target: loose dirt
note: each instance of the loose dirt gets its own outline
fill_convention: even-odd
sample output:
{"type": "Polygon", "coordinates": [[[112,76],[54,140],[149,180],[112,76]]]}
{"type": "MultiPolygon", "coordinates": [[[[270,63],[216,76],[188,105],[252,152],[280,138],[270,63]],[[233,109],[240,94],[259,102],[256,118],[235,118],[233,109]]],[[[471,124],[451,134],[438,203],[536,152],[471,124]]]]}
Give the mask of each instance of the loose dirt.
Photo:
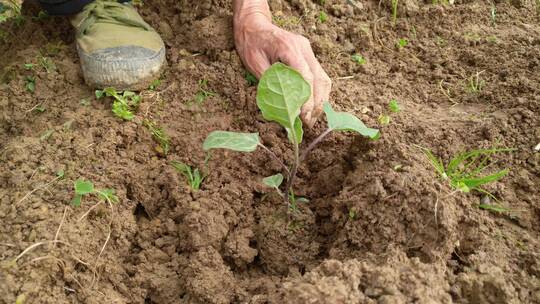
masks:
{"type": "MultiPolygon", "coordinates": [[[[375,142],[348,134],[334,134],[311,155],[298,174],[297,193],[310,199],[289,222],[283,206],[260,182],[261,178],[278,172],[281,167],[261,151],[250,154],[217,151],[208,163],[210,174],[199,192],[191,191],[169,162],[176,159],[203,168],[205,156],[201,145],[208,132],[219,129],[260,133],[265,144],[280,156],[291,152],[283,130],[263,120],[255,104],[256,87],[246,83],[244,69],[233,47],[230,1],[148,0],[140,9],[146,20],[162,33],[168,49],[168,66],[156,91],[143,91],[143,101],[133,122],[122,121],[111,114],[111,100],[95,100],[94,91],[83,84],[70,25],[64,18],[33,18],[38,12],[30,7],[21,26],[9,21],[1,25],[0,42],[0,303],[72,303],[540,303],[540,154],[533,149],[540,141],[540,25],[534,1],[456,1],[452,5],[399,0],[398,19],[392,22],[390,1],[270,1],[277,24],[310,38],[316,54],[334,82],[331,100],[337,109],[357,114],[368,126],[382,128],[382,138],[375,142]],[[487,187],[511,212],[499,214],[477,208],[482,194],[455,192],[440,178],[418,146],[429,148],[446,162],[459,151],[496,146],[516,147],[516,151],[497,156],[493,169],[511,168],[510,175],[487,187]],[[90,179],[100,188],[115,188],[121,201],[112,207],[99,206],[80,219],[98,200],[89,196],[78,209],[71,206],[74,179],[90,179]],[[142,122],[146,118],[158,122],[171,138],[171,151],[164,156],[142,122]],[[388,112],[388,102],[395,97],[403,111],[391,115],[390,125],[380,126],[377,117],[388,112]],[[216,95],[199,104],[192,101],[203,78],[216,95]],[[467,89],[470,77],[478,73],[484,87],[476,93],[467,89]],[[360,66],[349,58],[356,52],[368,61],[360,66]],[[35,93],[26,90],[28,76],[35,77],[35,93]],[[323,9],[330,16],[323,24],[317,17],[323,9]],[[395,45],[401,37],[410,43],[401,49],[395,45]],[[25,63],[34,63],[33,69],[25,69],[25,63]],[[29,246],[34,247],[14,261],[29,246]]],[[[323,120],[305,135],[309,141],[325,128],[323,120]]]]}

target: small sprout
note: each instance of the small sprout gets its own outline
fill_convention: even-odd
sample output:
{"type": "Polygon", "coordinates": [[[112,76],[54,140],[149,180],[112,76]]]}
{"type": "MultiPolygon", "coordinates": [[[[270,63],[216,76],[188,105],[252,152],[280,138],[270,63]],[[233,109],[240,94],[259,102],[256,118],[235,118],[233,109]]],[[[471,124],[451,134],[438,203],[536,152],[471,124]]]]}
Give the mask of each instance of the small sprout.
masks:
{"type": "Polygon", "coordinates": [[[75,193],[74,197],[71,203],[73,206],[78,207],[81,205],[82,198],[87,195],[91,195],[93,194],[99,196],[97,197],[111,204],[118,203],[119,199],[115,194],[115,189],[96,189],[92,182],[80,179],[75,181],[74,185],[75,193]]]}
{"type": "Polygon", "coordinates": [[[40,137],[40,141],[46,141],[51,137],[54,132],[54,129],[49,129],[45,131],[40,137]]]}
{"type": "Polygon", "coordinates": [[[367,63],[367,61],[362,55],[358,54],[353,54],[351,57],[351,59],[352,61],[357,63],[361,65],[363,65],[367,63]]]}
{"type": "Polygon", "coordinates": [[[491,162],[491,155],[498,153],[515,151],[512,149],[479,149],[460,153],[453,157],[446,166],[445,166],[440,158],[435,157],[429,149],[421,148],[437,172],[443,180],[448,180],[450,185],[454,190],[466,193],[473,191],[477,191],[485,194],[496,200],[494,196],[488,191],[483,189],[482,186],[499,180],[508,174],[509,170],[504,169],[488,175],[481,174],[494,163],[491,162]]]}
{"type": "Polygon", "coordinates": [[[350,210],[349,208],[348,216],[350,220],[355,220],[357,215],[356,211],[355,210],[351,208],[350,210]]]}
{"type": "Polygon", "coordinates": [[[481,71],[471,76],[467,79],[467,87],[468,91],[472,93],[476,93],[481,92],[484,87],[485,83],[485,81],[479,76],[485,71],[481,71]]]}
{"type": "Polygon", "coordinates": [[[196,103],[200,105],[202,104],[210,97],[216,96],[216,93],[208,90],[208,81],[207,79],[203,79],[199,81],[199,89],[195,96],[193,100],[196,103]]]}
{"type": "Polygon", "coordinates": [[[298,168],[312,150],[330,134],[334,131],[346,131],[355,132],[373,139],[378,137],[379,131],[365,126],[363,122],[354,115],[344,112],[336,112],[328,101],[322,105],[327,118],[328,128],[303,150],[299,149],[303,139],[302,121],[299,116],[302,107],[307,101],[311,95],[311,87],[297,71],[281,63],[276,63],[269,68],[260,79],[257,92],[257,104],[266,120],[275,122],[282,126],[287,133],[287,137],[293,147],[293,163],[288,167],[269,149],[261,143],[258,133],[240,133],[224,131],[214,131],[210,133],[203,143],[203,150],[208,151],[214,149],[226,149],[243,152],[254,152],[259,146],[271,155],[273,159],[278,161],[282,167],[286,177],[280,173],[264,179],[263,183],[277,190],[290,210],[296,210],[296,202],[306,202],[307,198],[295,197],[293,188],[298,168]],[[286,179],[285,187],[281,188],[282,182],[286,179]]]}
{"type": "Polygon", "coordinates": [[[248,84],[248,86],[253,86],[257,84],[258,82],[257,78],[251,73],[247,71],[246,72],[244,77],[248,84]]]}
{"type": "Polygon", "coordinates": [[[198,168],[192,169],[192,167],[182,162],[178,161],[172,161],[171,164],[178,172],[182,174],[187,178],[188,184],[194,191],[199,191],[201,185],[207,176],[205,173],[201,173],[198,168]]]}
{"type": "Polygon", "coordinates": [[[392,118],[388,115],[382,114],[378,117],[379,124],[384,125],[382,126],[387,125],[390,123],[391,119],[392,118]]]}
{"type": "Polygon", "coordinates": [[[54,72],[56,70],[56,66],[55,64],[50,58],[42,56],[38,56],[38,64],[48,73],[54,72]]]}
{"type": "Polygon", "coordinates": [[[391,0],[392,14],[392,20],[394,24],[396,23],[398,14],[398,1],[400,0],[391,0]]]}
{"type": "Polygon", "coordinates": [[[42,113],[46,111],[46,108],[41,105],[40,105],[36,107],[35,110],[37,112],[42,113]]]}
{"type": "Polygon", "coordinates": [[[402,171],[403,167],[403,166],[402,164],[398,164],[394,166],[393,169],[394,171],[398,172],[402,171]]]}
{"type": "Polygon", "coordinates": [[[165,155],[169,153],[170,147],[170,139],[169,137],[162,127],[158,126],[154,121],[148,120],[144,120],[143,125],[147,127],[155,141],[159,144],[159,148],[158,152],[165,155]]]}
{"type": "Polygon", "coordinates": [[[62,170],[57,171],[56,174],[58,179],[63,179],[65,176],[65,171],[61,169],[62,170]]]}
{"type": "Polygon", "coordinates": [[[26,76],[25,80],[26,82],[25,87],[28,92],[33,93],[35,92],[35,81],[36,83],[35,77],[31,76],[26,76]]]}
{"type": "Polygon", "coordinates": [[[321,11],[318,18],[320,19],[318,20],[322,23],[325,23],[328,19],[328,15],[323,11],[321,11]]]}
{"type": "Polygon", "coordinates": [[[142,97],[133,92],[129,91],[118,92],[113,88],[110,87],[103,90],[96,90],[95,93],[96,98],[99,99],[105,96],[113,97],[112,112],[118,117],[125,120],[132,120],[134,117],[134,112],[138,107],[142,99],[142,97]]]}
{"type": "Polygon", "coordinates": [[[495,26],[496,22],[496,6],[494,5],[491,6],[490,14],[492,26],[495,26]]]}
{"type": "Polygon", "coordinates": [[[159,79],[155,79],[155,81],[154,79],[150,85],[149,85],[148,89],[154,91],[161,85],[161,80],[159,79]]]}
{"type": "Polygon", "coordinates": [[[405,38],[400,38],[397,43],[396,46],[398,50],[405,47],[409,44],[409,40],[405,38]]]}
{"type": "Polygon", "coordinates": [[[389,108],[391,112],[395,113],[399,113],[401,110],[401,108],[396,99],[392,99],[389,103],[389,108]]]}
{"type": "Polygon", "coordinates": [[[32,70],[34,68],[34,64],[32,63],[27,63],[23,65],[26,70],[32,70]]]}

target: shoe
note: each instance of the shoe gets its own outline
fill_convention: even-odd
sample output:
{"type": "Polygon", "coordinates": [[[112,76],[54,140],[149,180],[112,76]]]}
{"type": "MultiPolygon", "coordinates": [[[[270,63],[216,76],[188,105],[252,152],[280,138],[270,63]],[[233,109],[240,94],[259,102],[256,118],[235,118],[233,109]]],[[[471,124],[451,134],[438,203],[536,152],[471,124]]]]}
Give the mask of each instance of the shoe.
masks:
{"type": "Polygon", "coordinates": [[[118,90],[139,90],[147,88],[153,80],[157,79],[165,63],[165,46],[160,36],[151,26],[147,24],[137,12],[134,7],[126,3],[119,3],[113,0],[95,0],[84,7],[82,11],[72,18],[71,22],[76,30],[76,40],[77,48],[85,81],[91,87],[101,89],[108,87],[112,87],[118,90]]]}

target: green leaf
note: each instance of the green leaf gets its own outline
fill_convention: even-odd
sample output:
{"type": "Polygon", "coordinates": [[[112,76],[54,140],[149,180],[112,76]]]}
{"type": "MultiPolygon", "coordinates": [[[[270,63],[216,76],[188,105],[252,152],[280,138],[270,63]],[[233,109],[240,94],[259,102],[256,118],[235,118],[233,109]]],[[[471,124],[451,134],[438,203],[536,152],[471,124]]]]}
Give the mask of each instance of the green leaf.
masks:
{"type": "Polygon", "coordinates": [[[469,178],[461,180],[461,182],[471,189],[476,188],[482,185],[490,183],[498,180],[502,178],[508,174],[510,170],[506,169],[493,174],[486,176],[483,177],[469,178]]]}
{"type": "Polygon", "coordinates": [[[89,194],[94,192],[94,186],[92,182],[83,180],[76,180],[74,184],[75,191],[77,195],[82,195],[89,194]]]}
{"type": "Polygon", "coordinates": [[[282,183],[284,178],[282,174],[278,174],[267,177],[262,180],[264,184],[270,187],[275,188],[277,189],[282,183]]]}
{"type": "Polygon", "coordinates": [[[95,93],[96,99],[99,99],[103,97],[104,93],[104,91],[100,90],[95,90],[95,93]]]}
{"type": "Polygon", "coordinates": [[[382,115],[379,116],[378,120],[381,125],[387,125],[389,124],[391,119],[390,116],[382,114],[382,115]]]}
{"type": "Polygon", "coordinates": [[[98,195],[101,199],[109,201],[112,203],[118,203],[119,199],[118,198],[115,194],[115,190],[113,189],[103,189],[98,192],[98,195]]]}
{"type": "Polygon", "coordinates": [[[255,151],[260,141],[259,138],[258,133],[242,133],[223,131],[212,131],[205,140],[203,144],[203,148],[206,152],[211,149],[216,149],[220,148],[227,149],[235,151],[244,152],[251,152],[255,151]]]}
{"type": "Polygon", "coordinates": [[[300,118],[298,116],[295,122],[294,127],[295,132],[291,132],[291,130],[292,129],[286,128],[286,130],[288,134],[288,138],[291,142],[295,142],[295,139],[297,143],[301,143],[303,138],[303,133],[302,122],[300,118]],[[296,138],[293,138],[293,136],[296,136],[296,138]]]}
{"type": "Polygon", "coordinates": [[[171,163],[174,168],[181,173],[186,174],[189,172],[191,175],[191,167],[188,165],[182,162],[178,161],[172,161],[171,163]]]}
{"type": "Polygon", "coordinates": [[[71,204],[76,207],[79,207],[81,205],[82,195],[76,194],[74,198],[72,199],[71,204]]]}
{"type": "Polygon", "coordinates": [[[329,102],[325,102],[323,106],[327,119],[329,128],[335,131],[353,131],[358,133],[362,135],[373,139],[377,137],[379,133],[379,130],[366,127],[364,123],[359,119],[355,116],[349,113],[341,112],[335,112],[329,102]]]}
{"type": "Polygon", "coordinates": [[[401,110],[400,106],[397,101],[398,100],[392,99],[389,104],[389,110],[395,113],[399,113],[401,110]]]}
{"type": "Polygon", "coordinates": [[[362,55],[358,54],[355,54],[351,56],[351,59],[352,61],[357,63],[361,65],[365,64],[367,61],[362,55]]]}
{"type": "MultiPolygon", "coordinates": [[[[309,84],[304,79],[299,72],[281,63],[276,63],[269,68],[262,76],[259,83],[257,93],[257,104],[266,120],[277,122],[285,128],[291,130],[296,133],[295,123],[300,113],[301,108],[311,95],[311,89],[309,84]]],[[[290,137],[298,139],[298,134],[290,137]]]]}

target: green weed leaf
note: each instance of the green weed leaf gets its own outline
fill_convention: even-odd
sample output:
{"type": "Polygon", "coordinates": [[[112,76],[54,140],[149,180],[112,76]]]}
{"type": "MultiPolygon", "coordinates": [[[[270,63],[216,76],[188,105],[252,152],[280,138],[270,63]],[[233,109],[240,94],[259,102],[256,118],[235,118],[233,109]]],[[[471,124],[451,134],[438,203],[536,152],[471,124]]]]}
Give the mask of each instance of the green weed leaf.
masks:
{"type": "MultiPolygon", "coordinates": [[[[311,89],[309,84],[303,78],[300,73],[284,64],[280,63],[276,63],[269,68],[262,76],[259,83],[257,93],[257,104],[266,120],[275,121],[291,132],[296,133],[295,125],[300,112],[301,108],[311,95],[311,89]]],[[[299,139],[298,135],[292,133],[291,139],[299,139]]]]}
{"type": "Polygon", "coordinates": [[[103,189],[98,192],[98,196],[102,199],[110,202],[111,203],[118,203],[119,199],[118,198],[115,194],[115,190],[113,189],[103,189]]]}
{"type": "Polygon", "coordinates": [[[279,187],[282,183],[284,178],[282,174],[277,174],[264,178],[262,180],[264,184],[270,187],[278,189],[279,187]]]}
{"type": "Polygon", "coordinates": [[[75,191],[77,195],[84,195],[89,194],[94,192],[94,186],[92,182],[83,180],[76,180],[74,184],[75,191]]]}
{"type": "Polygon", "coordinates": [[[203,148],[206,152],[211,149],[217,149],[221,148],[235,151],[244,152],[251,152],[255,151],[260,141],[259,138],[258,133],[242,133],[223,131],[212,131],[205,140],[203,144],[203,148]]]}
{"type": "Polygon", "coordinates": [[[397,101],[398,100],[392,99],[389,104],[389,110],[395,113],[399,113],[401,110],[400,106],[397,101]]]}
{"type": "Polygon", "coordinates": [[[76,207],[79,207],[81,205],[82,195],[80,195],[76,194],[74,198],[72,199],[71,204],[76,207]]]}
{"type": "Polygon", "coordinates": [[[355,116],[349,113],[343,112],[335,112],[329,102],[325,102],[323,106],[327,119],[329,128],[335,131],[353,131],[370,138],[373,139],[377,137],[379,133],[379,130],[366,127],[364,123],[359,119],[355,116]]]}

